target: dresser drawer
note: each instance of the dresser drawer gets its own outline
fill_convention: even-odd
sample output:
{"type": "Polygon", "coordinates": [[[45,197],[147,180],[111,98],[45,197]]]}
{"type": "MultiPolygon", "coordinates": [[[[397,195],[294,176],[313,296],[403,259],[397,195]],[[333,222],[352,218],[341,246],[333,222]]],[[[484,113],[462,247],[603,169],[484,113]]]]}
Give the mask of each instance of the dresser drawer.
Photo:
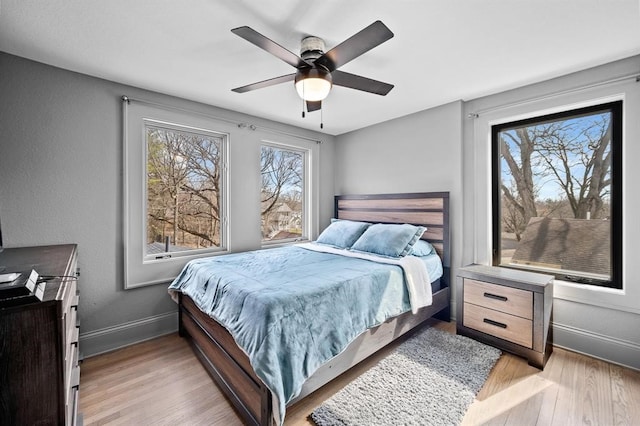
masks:
{"type": "Polygon", "coordinates": [[[66,386],[73,386],[74,384],[71,379],[74,369],[79,368],[79,362],[78,364],[79,355],[79,351],[77,342],[73,343],[68,343],[65,355],[65,370],[64,370],[66,381],[66,386]]]}
{"type": "Polygon", "coordinates": [[[79,424],[77,420],[78,420],[79,391],[78,386],[70,389],[67,400],[67,404],[65,405],[67,416],[67,426],[74,426],[79,424]]]}
{"type": "Polygon", "coordinates": [[[77,347],[74,347],[69,355],[69,359],[65,361],[65,388],[68,390],[75,387],[79,387],[80,377],[80,367],[78,363],[79,352],[77,347]]]}
{"type": "Polygon", "coordinates": [[[464,313],[463,326],[471,328],[483,332],[528,348],[532,348],[533,334],[533,325],[531,320],[523,318],[487,308],[468,303],[464,303],[464,313]]]}
{"type": "Polygon", "coordinates": [[[472,279],[464,278],[464,302],[473,304],[531,320],[533,319],[533,293],[530,291],[513,288],[489,283],[472,279]]]}
{"type": "Polygon", "coordinates": [[[63,308],[63,312],[69,312],[72,307],[78,305],[77,284],[76,279],[68,279],[64,284],[62,298],[63,308]]]}
{"type": "Polygon", "coordinates": [[[71,307],[69,311],[64,313],[62,320],[63,320],[64,340],[65,345],[72,343],[77,343],[77,339],[74,340],[75,329],[77,328],[77,306],[71,307]]]}

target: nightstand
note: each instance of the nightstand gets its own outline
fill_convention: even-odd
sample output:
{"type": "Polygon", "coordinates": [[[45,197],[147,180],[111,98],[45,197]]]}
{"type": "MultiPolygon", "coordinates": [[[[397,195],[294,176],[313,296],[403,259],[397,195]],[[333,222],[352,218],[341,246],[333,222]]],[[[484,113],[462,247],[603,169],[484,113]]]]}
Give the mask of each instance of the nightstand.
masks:
{"type": "Polygon", "coordinates": [[[480,265],[470,265],[459,269],[457,277],[456,295],[457,305],[457,332],[528,359],[529,364],[542,369],[552,351],[550,327],[553,297],[553,276],[506,268],[480,265]]]}

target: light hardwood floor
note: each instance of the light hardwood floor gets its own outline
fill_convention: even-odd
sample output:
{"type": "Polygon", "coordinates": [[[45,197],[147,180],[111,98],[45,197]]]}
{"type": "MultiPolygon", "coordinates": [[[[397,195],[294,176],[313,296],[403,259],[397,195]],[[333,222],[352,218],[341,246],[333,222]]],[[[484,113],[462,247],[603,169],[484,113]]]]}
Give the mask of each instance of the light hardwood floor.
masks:
{"type": "MultiPolygon", "coordinates": [[[[241,420],[202,367],[185,340],[173,334],[84,360],[81,369],[80,408],[86,425],[243,425],[241,420]]],[[[463,425],[489,424],[493,425],[640,425],[640,372],[635,371],[560,349],[556,348],[543,372],[530,366],[525,360],[509,354],[503,354],[464,419],[463,425]]],[[[312,425],[307,417],[316,406],[371,366],[394,347],[394,343],[288,410],[285,426],[312,425]]],[[[430,320],[430,325],[455,333],[455,324],[430,320]]]]}

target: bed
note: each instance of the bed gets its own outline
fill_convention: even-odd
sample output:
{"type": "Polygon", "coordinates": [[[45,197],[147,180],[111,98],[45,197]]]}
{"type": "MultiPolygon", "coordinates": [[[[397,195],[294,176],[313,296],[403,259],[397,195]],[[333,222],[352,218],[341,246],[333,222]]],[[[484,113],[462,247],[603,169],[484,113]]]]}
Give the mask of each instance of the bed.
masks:
{"type": "MultiPolygon", "coordinates": [[[[335,218],[343,220],[387,224],[411,224],[428,228],[424,233],[420,232],[421,239],[430,242],[441,262],[440,278],[431,283],[432,292],[428,293],[430,305],[418,308],[413,303],[413,294],[398,300],[389,312],[411,299],[411,309],[403,308],[406,312],[386,318],[387,313],[383,313],[383,320],[379,324],[368,328],[355,336],[348,337],[350,342],[336,349],[336,353],[318,366],[312,364],[311,372],[286,406],[291,406],[388,344],[416,327],[432,316],[449,321],[450,317],[450,254],[449,231],[449,198],[447,192],[425,193],[366,195],[344,195],[335,197],[335,218]]],[[[248,344],[239,337],[237,329],[222,325],[201,309],[203,299],[196,294],[176,290],[174,295],[179,304],[179,334],[188,339],[195,353],[207,371],[227,396],[247,424],[272,425],[275,417],[279,418],[278,392],[272,392],[265,384],[264,373],[251,352],[256,370],[252,365],[247,351],[241,348],[227,328],[231,330],[245,349],[248,344]]],[[[322,268],[322,262],[333,255],[326,252],[312,254],[313,250],[295,248],[282,251],[283,255],[292,258],[301,257],[302,261],[317,262],[322,268]]],[[[385,280],[394,273],[395,265],[379,266],[371,266],[372,274],[384,274],[385,280]]],[[[233,264],[233,260],[244,263],[246,257],[229,255],[230,264],[239,270],[228,273],[242,276],[242,263],[233,264]]],[[[273,257],[278,255],[278,248],[254,252],[251,256],[258,257],[264,252],[273,257]]],[[[322,301],[312,307],[319,310],[328,304],[328,300],[340,300],[335,298],[322,301]]],[[[239,314],[231,309],[226,315],[233,318],[239,314]]],[[[292,348],[291,360],[292,364],[297,355],[292,348]]],[[[287,360],[288,353],[279,360],[287,360]]],[[[264,297],[270,298],[268,291],[264,297]]]]}

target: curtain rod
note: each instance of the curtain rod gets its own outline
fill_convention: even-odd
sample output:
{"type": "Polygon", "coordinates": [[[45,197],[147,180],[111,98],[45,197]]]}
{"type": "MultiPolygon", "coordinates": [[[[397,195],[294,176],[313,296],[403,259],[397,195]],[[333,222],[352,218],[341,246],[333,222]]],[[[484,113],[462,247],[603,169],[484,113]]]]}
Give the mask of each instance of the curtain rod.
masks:
{"type": "Polygon", "coordinates": [[[500,111],[500,110],[523,105],[543,100],[550,99],[568,94],[579,92],[598,87],[617,83],[632,79],[635,79],[636,82],[640,82],[640,74],[635,73],[587,85],[561,91],[545,95],[538,96],[515,102],[500,105],[475,112],[470,112],[466,118],[473,119],[477,118],[481,115],[491,112],[500,111]]]}
{"type": "Polygon", "coordinates": [[[253,131],[257,130],[261,130],[277,134],[294,137],[322,144],[322,140],[309,137],[281,130],[259,125],[252,124],[245,122],[217,116],[185,108],[176,107],[149,100],[138,98],[134,98],[124,95],[121,98],[122,102],[129,104],[131,101],[143,103],[159,107],[161,108],[174,110],[190,114],[194,114],[208,118],[226,122],[236,125],[238,128],[242,129],[246,128],[253,131]]]}

